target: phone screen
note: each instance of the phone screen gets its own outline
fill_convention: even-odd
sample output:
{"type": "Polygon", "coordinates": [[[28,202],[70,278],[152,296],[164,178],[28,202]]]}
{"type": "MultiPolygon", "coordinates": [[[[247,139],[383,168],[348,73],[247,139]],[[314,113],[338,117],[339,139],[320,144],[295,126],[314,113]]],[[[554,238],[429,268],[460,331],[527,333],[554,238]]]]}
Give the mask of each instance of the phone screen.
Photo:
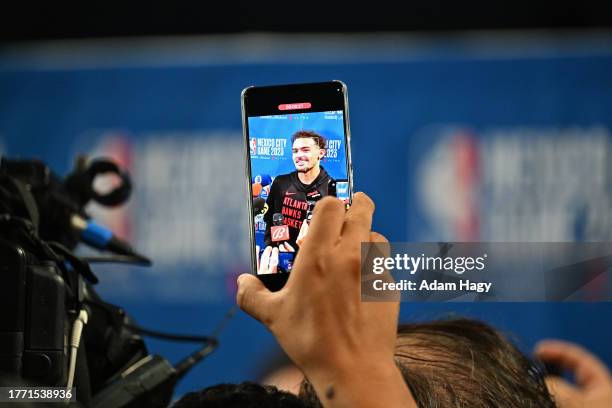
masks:
{"type": "Polygon", "coordinates": [[[243,102],[245,133],[247,144],[249,185],[252,201],[252,220],[251,227],[253,267],[258,275],[286,274],[291,271],[297,254],[307,235],[313,209],[317,202],[327,195],[334,196],[349,206],[352,192],[352,179],[350,163],[350,144],[346,100],[346,88],[340,81],[321,84],[308,84],[261,88],[248,88],[243,94],[243,102]],[[256,98],[258,91],[266,97],[256,98]]]}

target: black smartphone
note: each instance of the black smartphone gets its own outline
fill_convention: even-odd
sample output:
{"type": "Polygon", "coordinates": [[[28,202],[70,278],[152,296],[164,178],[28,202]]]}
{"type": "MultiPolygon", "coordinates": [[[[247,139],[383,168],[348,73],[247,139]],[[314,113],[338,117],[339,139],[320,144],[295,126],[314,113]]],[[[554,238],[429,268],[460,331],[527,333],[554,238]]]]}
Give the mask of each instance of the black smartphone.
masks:
{"type": "Polygon", "coordinates": [[[247,87],[242,93],[243,130],[246,149],[246,172],[249,195],[249,221],[252,269],[270,290],[279,290],[287,281],[300,246],[307,235],[312,212],[317,202],[325,196],[335,196],[349,206],[352,198],[352,173],[347,88],[340,80],[331,82],[258,87],[247,87]]]}

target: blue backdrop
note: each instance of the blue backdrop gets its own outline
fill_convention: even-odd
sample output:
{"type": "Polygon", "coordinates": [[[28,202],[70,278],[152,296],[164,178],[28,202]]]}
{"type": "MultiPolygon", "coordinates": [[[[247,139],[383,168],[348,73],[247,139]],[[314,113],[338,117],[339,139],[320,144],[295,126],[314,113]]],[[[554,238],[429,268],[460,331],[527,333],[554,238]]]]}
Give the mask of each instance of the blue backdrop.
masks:
{"type": "MultiPolygon", "coordinates": [[[[273,150],[269,152],[251,151],[251,168],[253,176],[265,174],[275,177],[281,174],[285,174],[295,171],[295,166],[292,161],[291,138],[294,133],[301,130],[310,130],[316,132],[324,137],[330,147],[321,162],[330,176],[335,179],[347,179],[345,147],[344,142],[344,125],[342,113],[326,114],[322,112],[305,114],[291,115],[273,115],[274,120],[267,117],[249,117],[249,136],[252,144],[253,140],[260,140],[261,138],[284,142],[277,155],[273,150]]],[[[256,142],[255,147],[261,145],[256,142]]]]}
{"type": "MultiPolygon", "coordinates": [[[[333,51],[323,46],[283,63],[283,50],[267,50],[271,56],[257,60],[219,53],[219,49],[197,52],[214,54],[210,60],[188,57],[112,63],[125,56],[89,50],[85,55],[102,65],[88,65],[78,58],[56,65],[53,50],[38,60],[26,59],[20,52],[0,55],[0,155],[41,158],[62,175],[68,172],[76,152],[112,156],[132,171],[136,188],[129,206],[111,211],[93,206],[90,212],[153,258],[155,267],[145,270],[117,266],[97,268],[103,298],[123,306],[142,325],[181,332],[210,333],[233,303],[235,275],[248,270],[248,235],[239,91],[248,86],[342,79],[349,88],[355,189],[368,192],[377,204],[374,227],[394,241],[439,240],[542,241],[590,240],[612,241],[611,201],[612,50],[609,46],[541,47],[528,53],[482,54],[449,46],[421,53],[385,42],[394,48],[392,61],[383,52],[379,60],[376,46],[329,58],[333,51]]],[[[611,304],[403,304],[401,319],[428,319],[454,312],[482,318],[513,334],[527,351],[542,337],[559,337],[578,341],[612,363],[611,304]]],[[[221,348],[186,377],[178,387],[178,394],[218,382],[252,379],[276,347],[272,336],[254,320],[240,312],[221,333],[221,348]]],[[[150,349],[176,362],[192,347],[149,340],[150,349]]],[[[347,39],[347,50],[357,45],[347,39]]]]}

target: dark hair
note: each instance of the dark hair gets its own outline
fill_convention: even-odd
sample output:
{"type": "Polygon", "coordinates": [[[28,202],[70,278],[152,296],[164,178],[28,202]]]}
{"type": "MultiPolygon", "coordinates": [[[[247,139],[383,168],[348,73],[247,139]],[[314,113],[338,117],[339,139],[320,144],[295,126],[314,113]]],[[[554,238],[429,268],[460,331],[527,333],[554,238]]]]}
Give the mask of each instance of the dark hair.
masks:
{"type": "MultiPolygon", "coordinates": [[[[491,326],[479,321],[462,318],[400,325],[396,344],[395,359],[418,406],[422,408],[457,407],[483,408],[504,407],[536,407],[551,408],[556,406],[544,382],[544,371],[526,357],[507,339],[491,326]]],[[[321,407],[311,385],[305,381],[300,391],[300,396],[313,407],[321,407]]]]}
{"type": "Polygon", "coordinates": [[[298,139],[301,138],[312,138],[318,145],[320,149],[325,149],[326,147],[326,141],[325,137],[313,131],[302,130],[297,132],[292,136],[291,140],[292,144],[298,139]]]}
{"type": "Polygon", "coordinates": [[[273,386],[265,386],[250,382],[243,382],[239,384],[221,384],[208,387],[198,392],[192,392],[185,395],[171,407],[173,408],[305,408],[304,403],[296,396],[287,392],[279,390],[273,386]]]}

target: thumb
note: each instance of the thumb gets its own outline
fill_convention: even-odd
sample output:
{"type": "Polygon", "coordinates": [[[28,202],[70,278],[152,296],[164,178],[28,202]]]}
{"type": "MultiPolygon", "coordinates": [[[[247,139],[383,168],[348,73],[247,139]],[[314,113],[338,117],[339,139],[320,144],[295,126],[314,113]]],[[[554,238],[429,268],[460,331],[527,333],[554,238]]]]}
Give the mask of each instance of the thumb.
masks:
{"type": "Polygon", "coordinates": [[[547,376],[545,379],[546,384],[549,391],[557,403],[560,408],[571,408],[575,407],[575,403],[580,401],[578,389],[570,383],[559,377],[547,376]]]}
{"type": "Polygon", "coordinates": [[[269,325],[271,315],[269,311],[272,310],[271,305],[271,299],[272,293],[263,284],[259,278],[251,274],[246,273],[240,275],[237,280],[238,288],[236,298],[238,306],[244,311],[267,326],[269,325]]]}

